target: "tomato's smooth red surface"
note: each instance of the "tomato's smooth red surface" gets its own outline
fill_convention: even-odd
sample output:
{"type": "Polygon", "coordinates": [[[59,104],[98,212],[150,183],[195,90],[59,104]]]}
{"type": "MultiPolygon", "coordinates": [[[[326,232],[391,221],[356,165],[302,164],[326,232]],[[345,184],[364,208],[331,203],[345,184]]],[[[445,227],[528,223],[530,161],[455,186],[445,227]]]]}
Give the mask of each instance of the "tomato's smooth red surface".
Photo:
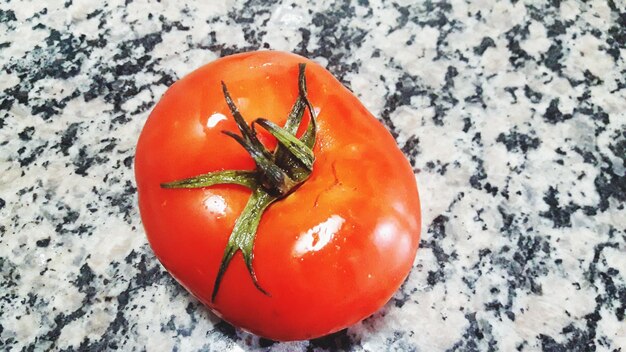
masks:
{"type": "MultiPolygon", "coordinates": [[[[390,134],[341,83],[317,63],[293,54],[265,51],[229,56],[205,65],[172,85],[148,118],[137,145],[135,167],[141,216],[150,244],[159,260],[178,281],[219,316],[236,326],[274,340],[297,340],[314,338],[343,329],[369,316],[385,304],[402,283],[411,268],[419,242],[420,226],[420,206],[415,179],[411,168],[390,134]],[[219,131],[228,130],[239,133],[222,94],[220,81],[225,81],[235,102],[248,122],[261,116],[283,125],[297,95],[298,65],[305,62],[309,100],[318,112],[318,133],[314,151],[316,159],[311,177],[295,192],[273,204],[263,215],[256,237],[253,264],[260,284],[271,296],[265,295],[255,288],[239,251],[227,270],[215,301],[211,302],[211,291],[229,235],[251,192],[242,186],[223,185],[197,189],[161,189],[160,183],[225,169],[254,169],[254,162],[240,145],[219,131]]],[[[273,138],[265,133],[261,140],[269,147],[276,146],[273,138]]]]}

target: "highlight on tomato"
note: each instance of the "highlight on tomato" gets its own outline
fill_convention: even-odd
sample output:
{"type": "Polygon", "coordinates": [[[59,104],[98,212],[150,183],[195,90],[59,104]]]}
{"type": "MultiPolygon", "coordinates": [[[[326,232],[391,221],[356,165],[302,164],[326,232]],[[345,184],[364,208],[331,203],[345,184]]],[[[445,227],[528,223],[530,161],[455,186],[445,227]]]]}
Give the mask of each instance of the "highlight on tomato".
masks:
{"type": "Polygon", "coordinates": [[[177,281],[221,318],[236,326],[269,339],[285,341],[311,339],[341,330],[373,314],[389,300],[409,273],[418,247],[420,231],[420,203],[413,171],[391,135],[354,95],[326,70],[312,61],[294,54],[271,51],[260,51],[224,57],[199,68],[172,85],[152,111],[141,133],[136,150],[135,169],[141,217],[150,244],[156,256],[177,281]]]}

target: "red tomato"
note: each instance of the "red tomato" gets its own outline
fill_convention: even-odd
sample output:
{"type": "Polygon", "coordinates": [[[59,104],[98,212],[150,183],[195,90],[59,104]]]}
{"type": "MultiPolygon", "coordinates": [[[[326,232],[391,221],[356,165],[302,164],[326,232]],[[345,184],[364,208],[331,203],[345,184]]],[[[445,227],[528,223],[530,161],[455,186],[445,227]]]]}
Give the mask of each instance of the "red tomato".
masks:
{"type": "MultiPolygon", "coordinates": [[[[145,124],[137,145],[135,167],[141,215],[150,245],[163,265],[182,285],[220,317],[232,324],[264,337],[276,340],[298,340],[315,338],[343,329],[369,316],[385,304],[405,279],[412,265],[419,242],[420,226],[420,206],[416,183],[412,169],[390,134],[340,82],[318,64],[297,55],[271,51],[264,51],[229,56],[205,65],[172,85],[156,106],[145,124]],[[159,184],[220,170],[255,170],[255,162],[242,146],[221,131],[240,134],[222,91],[221,80],[226,84],[234,102],[248,124],[260,116],[283,126],[298,94],[298,63],[304,63],[308,98],[317,114],[317,137],[313,150],[315,159],[310,177],[291,193],[275,201],[262,215],[254,243],[252,264],[262,292],[254,283],[239,250],[226,268],[217,295],[212,299],[215,282],[229,237],[251,194],[248,188],[238,185],[220,185],[191,189],[164,189],[159,184]]],[[[264,131],[259,131],[259,139],[271,151],[277,146],[276,139],[264,131]]],[[[306,113],[298,137],[305,129],[311,114],[306,113]]]]}

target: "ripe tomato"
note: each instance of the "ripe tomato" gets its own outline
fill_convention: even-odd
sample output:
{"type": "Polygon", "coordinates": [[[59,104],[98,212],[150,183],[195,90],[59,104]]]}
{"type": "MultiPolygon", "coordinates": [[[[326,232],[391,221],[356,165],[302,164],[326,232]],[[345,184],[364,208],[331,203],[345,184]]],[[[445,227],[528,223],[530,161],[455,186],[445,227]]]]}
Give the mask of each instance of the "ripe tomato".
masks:
{"type": "MultiPolygon", "coordinates": [[[[205,65],[172,85],[155,107],[144,127],[137,145],[135,167],[141,216],[151,247],[166,269],[188,290],[219,316],[234,325],[273,340],[298,340],[314,338],[340,330],[369,316],[386,303],[406,277],[412,265],[418,245],[420,229],[420,206],[415,179],[411,168],[390,134],[340,82],[318,64],[297,55],[271,51],[264,51],[229,56],[205,65]],[[277,199],[262,213],[252,248],[251,267],[247,267],[241,251],[236,251],[224,270],[219,291],[214,287],[231,233],[253,192],[242,185],[225,184],[189,189],[164,189],[160,184],[220,170],[254,170],[257,164],[240,144],[221,131],[240,132],[227,103],[221,83],[225,83],[234,103],[248,124],[260,116],[283,127],[295,101],[303,95],[299,90],[299,63],[305,63],[307,97],[317,115],[317,136],[312,150],[315,158],[311,172],[303,183],[277,199]],[[248,269],[254,269],[258,283],[257,287],[248,269]]],[[[257,127],[258,140],[271,152],[277,145],[276,138],[257,127]]],[[[306,110],[297,136],[301,137],[312,123],[311,112],[306,110]]]]}

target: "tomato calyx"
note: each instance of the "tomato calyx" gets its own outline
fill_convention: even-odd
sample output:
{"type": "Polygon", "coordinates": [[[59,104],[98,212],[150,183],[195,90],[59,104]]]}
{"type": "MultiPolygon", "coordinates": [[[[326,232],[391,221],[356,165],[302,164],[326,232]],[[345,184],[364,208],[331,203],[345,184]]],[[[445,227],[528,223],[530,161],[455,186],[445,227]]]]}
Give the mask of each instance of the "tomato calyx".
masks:
{"type": "Polygon", "coordinates": [[[312,171],[314,160],[313,147],[315,143],[317,130],[315,112],[307,96],[305,69],[306,65],[302,62],[299,66],[298,85],[298,95],[283,127],[263,118],[256,118],[249,127],[233,100],[224,82],[222,82],[222,89],[227,104],[241,134],[239,135],[229,131],[221,131],[243,146],[253,159],[256,165],[256,170],[227,170],[211,172],[193,177],[161,184],[162,188],[172,189],[189,188],[202,188],[220,184],[237,184],[251,189],[252,193],[245,207],[236,221],[226,246],[214,284],[211,301],[215,300],[222,280],[228,266],[235,254],[240,250],[254,286],[265,295],[270,294],[259,285],[252,263],[253,259],[253,248],[257,229],[264,211],[274,202],[286,196],[295,190],[308,179],[312,171]],[[278,144],[272,154],[257,138],[256,126],[260,126],[276,138],[278,144]],[[298,139],[296,135],[306,109],[311,117],[304,133],[298,139]]]}

